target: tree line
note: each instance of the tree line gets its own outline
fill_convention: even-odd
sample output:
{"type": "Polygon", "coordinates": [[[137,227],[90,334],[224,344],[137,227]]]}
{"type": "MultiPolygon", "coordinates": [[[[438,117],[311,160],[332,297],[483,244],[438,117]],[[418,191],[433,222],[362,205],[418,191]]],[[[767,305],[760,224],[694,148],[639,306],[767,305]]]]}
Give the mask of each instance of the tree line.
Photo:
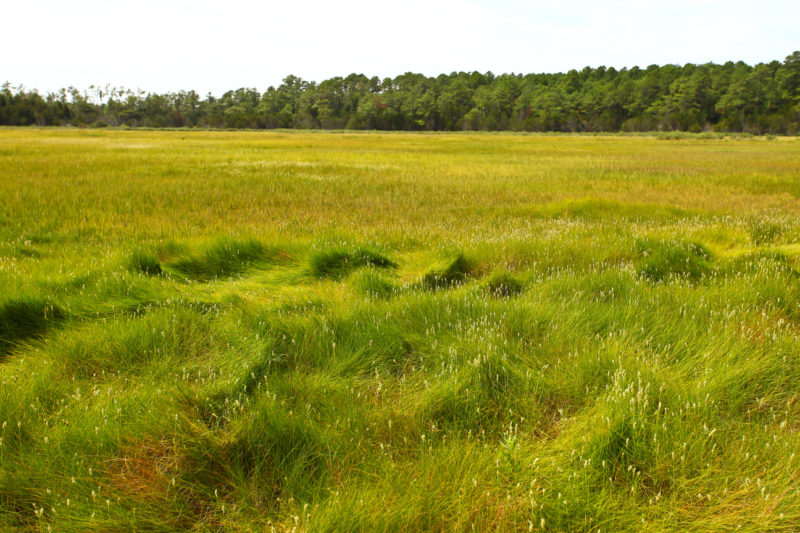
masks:
{"type": "Polygon", "coordinates": [[[270,87],[263,93],[251,88],[240,88],[216,97],[209,93],[204,99],[194,91],[159,94],[114,87],[91,87],[84,92],[72,87],[44,95],[5,83],[0,90],[0,125],[13,125],[118,127],[271,129],[276,128],[325,129],[535,131],[578,132],[621,131],[712,131],[791,134],[800,132],[800,50],[783,60],[751,66],[743,62],[671,65],[616,69],[602,67],[547,74],[505,74],[456,72],[432,77],[409,72],[393,78],[368,77],[359,73],[315,83],[290,75],[277,87],[270,87]]]}

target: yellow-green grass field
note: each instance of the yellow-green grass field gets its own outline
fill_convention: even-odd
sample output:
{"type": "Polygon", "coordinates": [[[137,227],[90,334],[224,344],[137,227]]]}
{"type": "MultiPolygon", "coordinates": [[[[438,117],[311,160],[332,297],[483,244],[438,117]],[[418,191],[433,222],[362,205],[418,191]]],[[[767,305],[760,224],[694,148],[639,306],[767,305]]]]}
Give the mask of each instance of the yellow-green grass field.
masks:
{"type": "Polygon", "coordinates": [[[0,531],[797,531],[800,517],[800,141],[796,138],[593,136],[0,129],[0,531]]]}

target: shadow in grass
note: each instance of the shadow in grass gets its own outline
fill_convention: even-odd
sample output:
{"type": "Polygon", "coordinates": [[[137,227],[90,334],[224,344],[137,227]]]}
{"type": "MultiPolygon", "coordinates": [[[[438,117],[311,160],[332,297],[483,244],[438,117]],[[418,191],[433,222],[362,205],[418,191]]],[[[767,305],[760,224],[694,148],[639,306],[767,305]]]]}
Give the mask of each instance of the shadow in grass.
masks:
{"type": "Polygon", "coordinates": [[[360,274],[354,281],[355,288],[364,294],[372,298],[385,299],[389,299],[400,291],[400,288],[391,281],[382,276],[377,270],[369,269],[360,274]]]}
{"type": "Polygon", "coordinates": [[[310,257],[309,264],[312,275],[319,278],[341,279],[354,270],[369,266],[379,268],[396,268],[397,264],[385,256],[374,250],[367,248],[359,248],[351,250],[340,248],[334,248],[320,251],[315,253],[310,257]]]}
{"type": "Polygon", "coordinates": [[[617,218],[623,220],[644,220],[678,218],[691,216],[691,212],[678,208],[659,205],[632,203],[622,203],[616,201],[592,198],[588,199],[574,200],[555,205],[550,208],[554,215],[587,220],[604,220],[617,218]]]}
{"type": "Polygon", "coordinates": [[[64,318],[65,314],[59,307],[44,300],[30,298],[6,301],[0,305],[0,360],[17,345],[27,340],[39,337],[58,321],[64,318]]]}
{"type": "Polygon", "coordinates": [[[526,379],[520,367],[498,353],[481,355],[472,363],[464,366],[456,375],[433,386],[426,392],[420,413],[425,423],[432,421],[439,426],[492,434],[497,434],[502,427],[506,425],[508,416],[527,407],[518,400],[524,395],[526,388],[526,379]]]}
{"type": "Polygon", "coordinates": [[[636,244],[636,251],[639,258],[636,264],[636,268],[639,275],[653,282],[658,282],[673,278],[681,278],[695,281],[712,273],[711,254],[703,245],[694,242],[678,240],[661,240],[641,239],[636,244]]]}
{"type": "Polygon", "coordinates": [[[432,267],[422,278],[422,286],[427,289],[432,290],[451,287],[465,282],[473,267],[472,262],[465,258],[462,254],[458,253],[447,257],[432,267]]]}
{"type": "Polygon", "coordinates": [[[584,198],[550,203],[517,207],[501,210],[508,212],[511,216],[543,218],[560,218],[593,221],[611,221],[664,220],[697,216],[697,213],[684,209],[664,205],[617,201],[598,198],[584,198]]]}
{"type": "Polygon", "coordinates": [[[255,403],[249,416],[242,418],[233,430],[233,437],[224,454],[230,461],[228,468],[238,477],[245,478],[261,492],[270,496],[267,500],[273,503],[278,497],[297,498],[307,500],[313,497],[326,477],[326,456],[330,451],[320,427],[308,418],[278,405],[273,401],[262,399],[255,403]]]}
{"type": "Polygon", "coordinates": [[[522,291],[524,286],[518,279],[508,272],[499,271],[491,275],[487,281],[485,287],[485,291],[491,296],[499,298],[507,298],[519,295],[522,291]]]}
{"type": "Polygon", "coordinates": [[[38,259],[42,257],[43,254],[38,250],[30,246],[20,245],[14,248],[15,255],[19,257],[34,259],[38,259]]]}
{"type": "Polygon", "coordinates": [[[218,278],[235,276],[255,266],[272,264],[288,257],[285,251],[275,246],[266,246],[254,240],[239,240],[224,238],[216,241],[198,253],[184,256],[178,256],[166,265],[189,279],[200,281],[206,281],[218,278]]]}
{"type": "Polygon", "coordinates": [[[150,276],[156,276],[162,274],[163,270],[160,262],[154,253],[140,250],[137,250],[130,256],[127,264],[128,270],[134,273],[141,273],[150,276]]]}
{"type": "Polygon", "coordinates": [[[242,482],[259,495],[260,505],[265,510],[275,510],[282,499],[298,499],[305,502],[317,496],[328,477],[329,463],[335,454],[323,430],[309,417],[278,404],[267,396],[256,397],[247,411],[230,423],[230,437],[219,438],[193,424],[187,428],[190,438],[186,438],[183,452],[184,470],[183,482],[191,485],[194,493],[204,500],[217,501],[216,493],[219,488],[232,489],[242,482]]]}

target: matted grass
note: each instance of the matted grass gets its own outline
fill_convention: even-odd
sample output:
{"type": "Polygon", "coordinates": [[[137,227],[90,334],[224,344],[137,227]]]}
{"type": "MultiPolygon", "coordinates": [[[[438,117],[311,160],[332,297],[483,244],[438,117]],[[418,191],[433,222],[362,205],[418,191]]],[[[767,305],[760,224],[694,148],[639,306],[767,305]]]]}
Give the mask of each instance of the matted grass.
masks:
{"type": "Polygon", "coordinates": [[[0,504],[0,530],[27,530],[488,531],[791,531],[800,521],[800,338],[800,143],[797,139],[520,135],[145,131],[0,129],[0,504]]]}

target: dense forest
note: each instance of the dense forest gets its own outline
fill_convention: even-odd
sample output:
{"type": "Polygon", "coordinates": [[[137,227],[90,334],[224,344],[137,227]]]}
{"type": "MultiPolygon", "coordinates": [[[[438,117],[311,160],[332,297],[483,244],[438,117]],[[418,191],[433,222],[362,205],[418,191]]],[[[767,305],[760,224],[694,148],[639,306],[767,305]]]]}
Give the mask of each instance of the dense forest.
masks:
{"type": "Polygon", "coordinates": [[[290,74],[279,87],[269,87],[264,93],[244,87],[218,97],[208,94],[204,99],[194,91],[159,94],[107,86],[81,91],[73,87],[44,95],[5,83],[0,90],[0,125],[46,125],[150,127],[356,129],[397,130],[493,130],[585,132],[606,131],[718,131],[797,134],[800,127],[800,50],[783,60],[751,66],[744,63],[668,65],[617,69],[601,67],[551,74],[503,74],[459,72],[432,77],[411,73],[383,79],[357,74],[312,83],[290,74]]]}

